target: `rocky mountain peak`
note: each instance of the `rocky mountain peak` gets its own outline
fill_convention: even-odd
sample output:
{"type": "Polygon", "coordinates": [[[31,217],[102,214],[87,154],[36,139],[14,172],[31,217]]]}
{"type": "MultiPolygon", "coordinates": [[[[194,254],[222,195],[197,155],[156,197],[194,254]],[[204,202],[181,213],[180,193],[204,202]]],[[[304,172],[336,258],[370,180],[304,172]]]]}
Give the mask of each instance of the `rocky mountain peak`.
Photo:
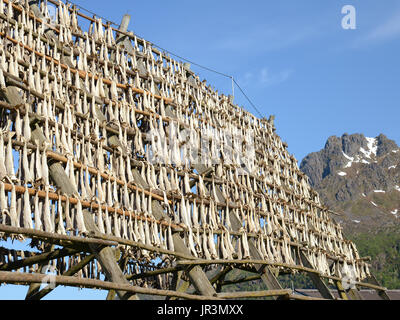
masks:
{"type": "Polygon", "coordinates": [[[345,134],[340,137],[332,136],[328,138],[324,148],[320,151],[311,153],[302,160],[300,168],[310,179],[310,183],[319,193],[323,201],[331,208],[344,213],[344,219],[349,218],[351,222],[357,224],[370,223],[369,218],[378,218],[377,223],[394,223],[400,215],[400,150],[398,145],[383,134],[374,137],[366,137],[362,134],[345,134]]]}

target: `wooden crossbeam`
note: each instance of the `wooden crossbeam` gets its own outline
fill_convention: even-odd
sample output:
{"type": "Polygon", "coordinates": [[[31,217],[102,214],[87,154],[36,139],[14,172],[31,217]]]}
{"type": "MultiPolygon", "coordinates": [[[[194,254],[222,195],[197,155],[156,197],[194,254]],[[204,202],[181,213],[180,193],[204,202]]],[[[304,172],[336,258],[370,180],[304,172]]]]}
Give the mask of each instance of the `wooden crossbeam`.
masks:
{"type": "Polygon", "coordinates": [[[127,280],[132,280],[141,279],[149,277],[153,277],[161,274],[178,272],[179,271],[180,271],[185,268],[181,266],[177,266],[179,267],[174,267],[166,268],[150,271],[144,273],[134,274],[127,276],[127,280]]]}
{"type": "Polygon", "coordinates": [[[98,239],[99,238],[86,237],[82,237],[69,235],[65,235],[43,231],[19,227],[14,227],[0,224],[0,232],[3,232],[7,234],[18,234],[27,236],[32,238],[45,239],[50,242],[54,242],[54,243],[67,246],[75,243],[85,245],[110,246],[117,246],[118,242],[114,241],[98,239]]]}
{"type": "MultiPolygon", "coordinates": [[[[378,294],[383,300],[391,300],[386,291],[386,287],[385,289],[378,289],[376,288],[375,290],[378,294]]],[[[366,280],[370,283],[377,286],[381,286],[374,275],[372,275],[366,280]]]]}
{"type": "MultiPolygon", "coordinates": [[[[314,285],[318,290],[323,298],[328,299],[335,299],[335,298],[328,287],[324,282],[322,279],[319,274],[312,272],[307,272],[308,275],[314,284],[314,285]]],[[[306,267],[311,269],[312,267],[311,263],[310,262],[302,251],[299,252],[300,258],[303,263],[306,267]]]]}
{"type": "MultiPolygon", "coordinates": [[[[148,288],[144,288],[127,284],[120,284],[114,281],[111,282],[98,280],[74,277],[75,276],[60,276],[54,275],[53,278],[55,284],[79,287],[103,289],[108,290],[114,289],[118,292],[129,292],[137,295],[137,293],[164,296],[171,296],[184,299],[199,300],[220,300],[221,298],[213,296],[195,295],[169,290],[164,290],[148,288]]],[[[0,271],[0,283],[11,283],[18,284],[37,283],[41,283],[48,280],[49,275],[43,274],[35,274],[0,271]]]]}
{"type": "Polygon", "coordinates": [[[259,275],[256,275],[252,276],[241,278],[234,280],[225,280],[220,284],[223,286],[235,284],[252,281],[261,279],[261,276],[259,275]]]}
{"type": "Polygon", "coordinates": [[[249,298],[264,297],[272,297],[283,296],[287,296],[291,294],[291,290],[286,289],[282,289],[280,290],[269,290],[251,291],[229,292],[218,293],[216,297],[227,299],[249,298]]]}
{"type": "MultiPolygon", "coordinates": [[[[88,255],[77,264],[73,266],[62,275],[63,276],[72,276],[76,273],[83,268],[95,258],[95,254],[91,254],[89,255],[88,255]]],[[[39,291],[34,292],[36,293],[31,294],[27,300],[39,300],[41,299],[55,289],[59,284],[55,284],[54,287],[53,287],[49,285],[39,291]]]]}
{"type": "Polygon", "coordinates": [[[61,248],[63,249],[52,250],[54,251],[47,252],[23,259],[16,261],[7,263],[0,265],[0,271],[8,271],[15,270],[43,262],[67,256],[73,255],[80,252],[82,250],[77,249],[61,248]]]}

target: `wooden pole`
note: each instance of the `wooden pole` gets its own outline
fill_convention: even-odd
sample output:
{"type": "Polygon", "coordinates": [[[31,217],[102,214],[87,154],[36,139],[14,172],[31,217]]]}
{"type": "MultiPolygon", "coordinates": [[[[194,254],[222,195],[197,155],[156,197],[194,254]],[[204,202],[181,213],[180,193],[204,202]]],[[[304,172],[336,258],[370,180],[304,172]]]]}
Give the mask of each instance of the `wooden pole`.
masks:
{"type": "MultiPolygon", "coordinates": [[[[72,276],[84,267],[89,263],[95,258],[95,254],[91,254],[89,255],[88,255],[77,264],[73,266],[62,275],[64,276],[72,276]]],[[[54,289],[53,287],[49,285],[44,288],[41,290],[36,292],[30,296],[27,300],[39,300],[41,299],[55,289],[58,285],[59,284],[55,284],[54,289]]]]}
{"type": "Polygon", "coordinates": [[[0,265],[0,271],[6,271],[17,270],[21,268],[29,266],[54,259],[55,259],[76,254],[81,251],[78,249],[61,248],[63,249],[59,249],[30,257],[16,261],[7,263],[0,265]]]}
{"type": "Polygon", "coordinates": [[[283,296],[287,296],[291,294],[291,290],[285,289],[281,289],[283,290],[268,290],[252,291],[230,292],[219,293],[218,292],[217,297],[227,299],[249,298],[264,297],[272,297],[283,296]]]}
{"type": "MultiPolygon", "coordinates": [[[[90,279],[86,279],[70,276],[55,276],[53,277],[55,284],[91,288],[96,288],[108,290],[114,289],[118,292],[125,292],[156,295],[165,296],[172,296],[185,299],[200,300],[220,300],[221,298],[213,296],[194,295],[168,290],[163,290],[139,287],[128,284],[120,284],[114,281],[112,282],[90,279]]],[[[33,283],[41,283],[47,280],[49,275],[43,274],[33,274],[9,272],[5,271],[0,271],[0,282],[20,284],[33,283]]]]}
{"type": "MultiPolygon", "coordinates": [[[[313,272],[307,272],[308,275],[320,293],[323,298],[328,299],[334,299],[334,297],[330,290],[318,274],[313,272]]],[[[301,260],[306,267],[312,269],[312,265],[311,264],[303,252],[300,249],[300,256],[301,260]]]]}

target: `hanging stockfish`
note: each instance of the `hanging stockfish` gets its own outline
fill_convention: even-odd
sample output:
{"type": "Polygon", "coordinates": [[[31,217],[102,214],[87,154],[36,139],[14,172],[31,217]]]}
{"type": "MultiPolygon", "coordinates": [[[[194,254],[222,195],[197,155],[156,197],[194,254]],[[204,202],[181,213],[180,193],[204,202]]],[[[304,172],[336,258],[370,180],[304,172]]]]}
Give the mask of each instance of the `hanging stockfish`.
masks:
{"type": "Polygon", "coordinates": [[[198,257],[197,252],[195,248],[195,246],[193,236],[192,228],[189,228],[188,231],[188,233],[186,234],[188,238],[188,241],[189,247],[192,253],[195,257],[198,257]]]}
{"type": "Polygon", "coordinates": [[[121,217],[120,215],[120,219],[121,223],[120,221],[121,226],[120,226],[122,230],[122,234],[121,237],[125,239],[129,238],[128,237],[127,222],[126,216],[124,215],[122,215],[121,217]]]}
{"type": "Polygon", "coordinates": [[[28,158],[27,143],[25,142],[23,147],[22,156],[22,162],[23,176],[23,180],[24,180],[26,184],[33,184],[34,180],[33,174],[32,174],[29,163],[28,158]]]}
{"type": "Polygon", "coordinates": [[[200,224],[199,226],[198,208],[197,204],[196,199],[193,199],[193,210],[192,217],[193,225],[195,228],[199,228],[200,224]]]}
{"type": "Polygon", "coordinates": [[[161,243],[159,236],[158,225],[155,221],[156,220],[152,220],[151,225],[151,242],[153,246],[159,247],[161,243]]]}
{"type": "Polygon", "coordinates": [[[148,216],[149,215],[145,214],[144,227],[144,239],[145,239],[144,243],[150,245],[151,245],[151,240],[149,224],[148,220],[148,216]]]}
{"type": "Polygon", "coordinates": [[[45,186],[46,192],[43,211],[43,219],[44,231],[49,232],[54,232],[54,227],[53,222],[51,219],[50,207],[49,190],[49,186],[45,186]]]}
{"type": "Polygon", "coordinates": [[[33,229],[31,204],[30,203],[30,198],[27,185],[25,185],[24,200],[23,212],[22,227],[26,228],[33,229]]]}
{"type": "Polygon", "coordinates": [[[112,232],[111,217],[108,212],[108,208],[106,205],[105,210],[104,218],[106,227],[106,234],[112,235],[113,234],[112,232]]]}
{"type": "Polygon", "coordinates": [[[14,165],[14,161],[12,145],[12,137],[13,137],[15,133],[13,132],[8,132],[8,141],[6,151],[6,159],[5,163],[7,174],[7,175],[11,181],[15,182],[19,181],[18,180],[15,174],[14,165]]]}
{"type": "Polygon", "coordinates": [[[209,228],[208,233],[208,247],[210,250],[211,256],[213,259],[217,259],[218,257],[218,256],[215,245],[214,235],[211,228],[210,230],[209,228]]]}
{"type": "Polygon", "coordinates": [[[181,197],[180,208],[180,219],[187,228],[190,228],[189,215],[188,210],[189,212],[189,208],[187,208],[186,203],[184,197],[181,197]]]}
{"type": "Polygon", "coordinates": [[[0,132],[0,181],[5,177],[7,176],[8,172],[4,161],[6,157],[5,155],[4,144],[3,134],[4,133],[0,132]]]}
{"type": "Polygon", "coordinates": [[[121,237],[120,230],[120,226],[119,215],[118,215],[116,210],[115,209],[113,218],[114,226],[114,235],[117,237],[121,237]]]}
{"type": "Polygon", "coordinates": [[[57,203],[58,224],[57,225],[57,233],[65,235],[66,233],[66,231],[64,225],[63,204],[62,206],[61,194],[57,202],[57,203]]]}
{"type": "Polygon", "coordinates": [[[243,250],[243,258],[246,259],[251,258],[249,247],[247,239],[248,239],[248,237],[246,232],[242,232],[242,237],[241,235],[243,250]]]}
{"type": "Polygon", "coordinates": [[[96,216],[97,226],[99,230],[101,233],[105,233],[103,218],[102,207],[100,203],[98,203],[98,210],[96,212],[96,216]]]}
{"type": "MultiPolygon", "coordinates": [[[[6,222],[7,215],[9,215],[8,209],[8,205],[5,192],[5,187],[4,183],[0,180],[0,212],[1,222],[2,224],[6,224],[7,220],[6,222]]],[[[8,196],[8,193],[7,194],[8,196]]]]}

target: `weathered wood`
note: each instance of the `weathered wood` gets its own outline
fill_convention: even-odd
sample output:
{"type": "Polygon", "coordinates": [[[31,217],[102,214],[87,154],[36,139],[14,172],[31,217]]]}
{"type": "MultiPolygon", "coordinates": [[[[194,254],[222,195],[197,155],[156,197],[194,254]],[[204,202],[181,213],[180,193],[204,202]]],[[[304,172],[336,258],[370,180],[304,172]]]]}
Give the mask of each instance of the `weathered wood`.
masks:
{"type": "Polygon", "coordinates": [[[143,273],[137,274],[133,274],[126,277],[128,281],[129,280],[133,280],[145,278],[149,277],[153,277],[157,275],[168,273],[172,273],[180,271],[185,267],[177,266],[179,267],[172,267],[166,268],[150,271],[143,273]]]}
{"type": "Polygon", "coordinates": [[[88,245],[105,246],[117,246],[118,242],[87,237],[83,237],[64,235],[37,230],[18,227],[14,227],[0,224],[0,231],[9,234],[19,234],[28,236],[34,238],[53,240],[58,244],[62,245],[66,245],[75,243],[88,245]]]}
{"type": "Polygon", "coordinates": [[[318,300],[326,300],[324,299],[315,297],[305,296],[297,294],[290,294],[286,297],[289,299],[296,300],[315,301],[314,300],[320,301],[318,300]]]}
{"type": "Polygon", "coordinates": [[[348,296],[347,296],[346,292],[343,287],[341,281],[337,280],[335,281],[334,282],[338,292],[339,297],[344,300],[349,300],[348,296]]]}
{"type": "MultiPolygon", "coordinates": [[[[334,299],[334,297],[330,290],[318,274],[309,271],[308,275],[312,281],[314,285],[318,290],[323,298],[328,299],[334,299]]],[[[304,265],[308,268],[312,269],[312,265],[302,251],[300,251],[300,257],[304,265]]]]}
{"type": "Polygon", "coordinates": [[[227,266],[220,271],[214,276],[210,279],[210,281],[212,284],[217,283],[215,282],[222,283],[224,281],[224,277],[231,271],[233,270],[233,267],[229,266],[227,266]]]}
{"type": "MultiPolygon", "coordinates": [[[[31,283],[28,288],[25,298],[25,300],[29,300],[33,295],[39,292],[41,285],[42,284],[36,283],[31,283]]],[[[41,272],[42,272],[43,268],[48,266],[46,262],[41,262],[38,267],[38,271],[41,272]]],[[[46,244],[46,251],[50,252],[54,250],[54,244],[46,244]]]]}
{"type": "MultiPolygon", "coordinates": [[[[182,279],[183,271],[179,271],[177,272],[175,290],[178,292],[187,292],[187,291],[190,286],[190,282],[182,279]]],[[[167,297],[168,300],[175,300],[178,298],[174,297],[167,297]]]]}
{"type": "MultiPolygon", "coordinates": [[[[375,289],[379,296],[384,300],[391,300],[386,291],[386,290],[379,289],[375,289]]],[[[379,283],[374,275],[371,275],[368,279],[367,277],[367,282],[368,282],[374,285],[379,286],[379,283]]]]}
{"type": "Polygon", "coordinates": [[[0,271],[8,271],[15,270],[43,262],[75,254],[81,251],[77,249],[61,248],[63,249],[58,249],[40,254],[35,255],[31,257],[8,263],[0,264],[0,271]]]}
{"type": "Polygon", "coordinates": [[[229,292],[217,293],[216,296],[220,298],[229,299],[247,298],[266,297],[268,297],[287,296],[291,294],[291,290],[286,289],[283,289],[279,290],[269,290],[251,291],[229,292]]]}
{"type": "MultiPolygon", "coordinates": [[[[192,283],[195,287],[197,291],[201,293],[202,295],[211,296],[216,293],[205,274],[199,266],[196,266],[187,273],[192,283]]],[[[179,234],[175,233],[172,236],[174,244],[175,251],[186,255],[191,256],[189,249],[187,248],[179,234]]],[[[159,220],[164,219],[169,219],[165,214],[163,209],[158,201],[154,200],[152,202],[152,211],[155,218],[159,220]]],[[[135,171],[140,175],[136,168],[132,170],[135,171]]]]}
{"type": "MultiPolygon", "coordinates": [[[[89,254],[91,255],[88,255],[77,264],[73,266],[62,275],[64,276],[72,276],[84,267],[89,263],[95,258],[94,254],[89,254]]],[[[31,295],[26,299],[29,300],[39,300],[41,299],[55,289],[59,284],[55,284],[53,289],[53,287],[49,285],[39,291],[37,291],[31,295]]]]}
{"type": "MultiPolygon", "coordinates": [[[[184,299],[201,300],[219,300],[220,298],[214,296],[196,295],[192,295],[175,291],[144,288],[127,284],[119,284],[114,281],[112,282],[90,279],[86,279],[70,276],[55,276],[53,277],[55,284],[91,288],[96,288],[108,290],[114,289],[118,292],[125,292],[156,295],[165,296],[172,296],[184,299]]],[[[4,271],[0,271],[0,282],[17,284],[36,283],[41,283],[48,279],[48,275],[42,274],[37,274],[17,273],[4,271]]]]}
{"type": "Polygon", "coordinates": [[[251,276],[237,279],[238,280],[225,280],[220,284],[223,286],[234,284],[246,282],[257,280],[258,280],[262,277],[259,275],[253,275],[255,276],[251,276]]]}

